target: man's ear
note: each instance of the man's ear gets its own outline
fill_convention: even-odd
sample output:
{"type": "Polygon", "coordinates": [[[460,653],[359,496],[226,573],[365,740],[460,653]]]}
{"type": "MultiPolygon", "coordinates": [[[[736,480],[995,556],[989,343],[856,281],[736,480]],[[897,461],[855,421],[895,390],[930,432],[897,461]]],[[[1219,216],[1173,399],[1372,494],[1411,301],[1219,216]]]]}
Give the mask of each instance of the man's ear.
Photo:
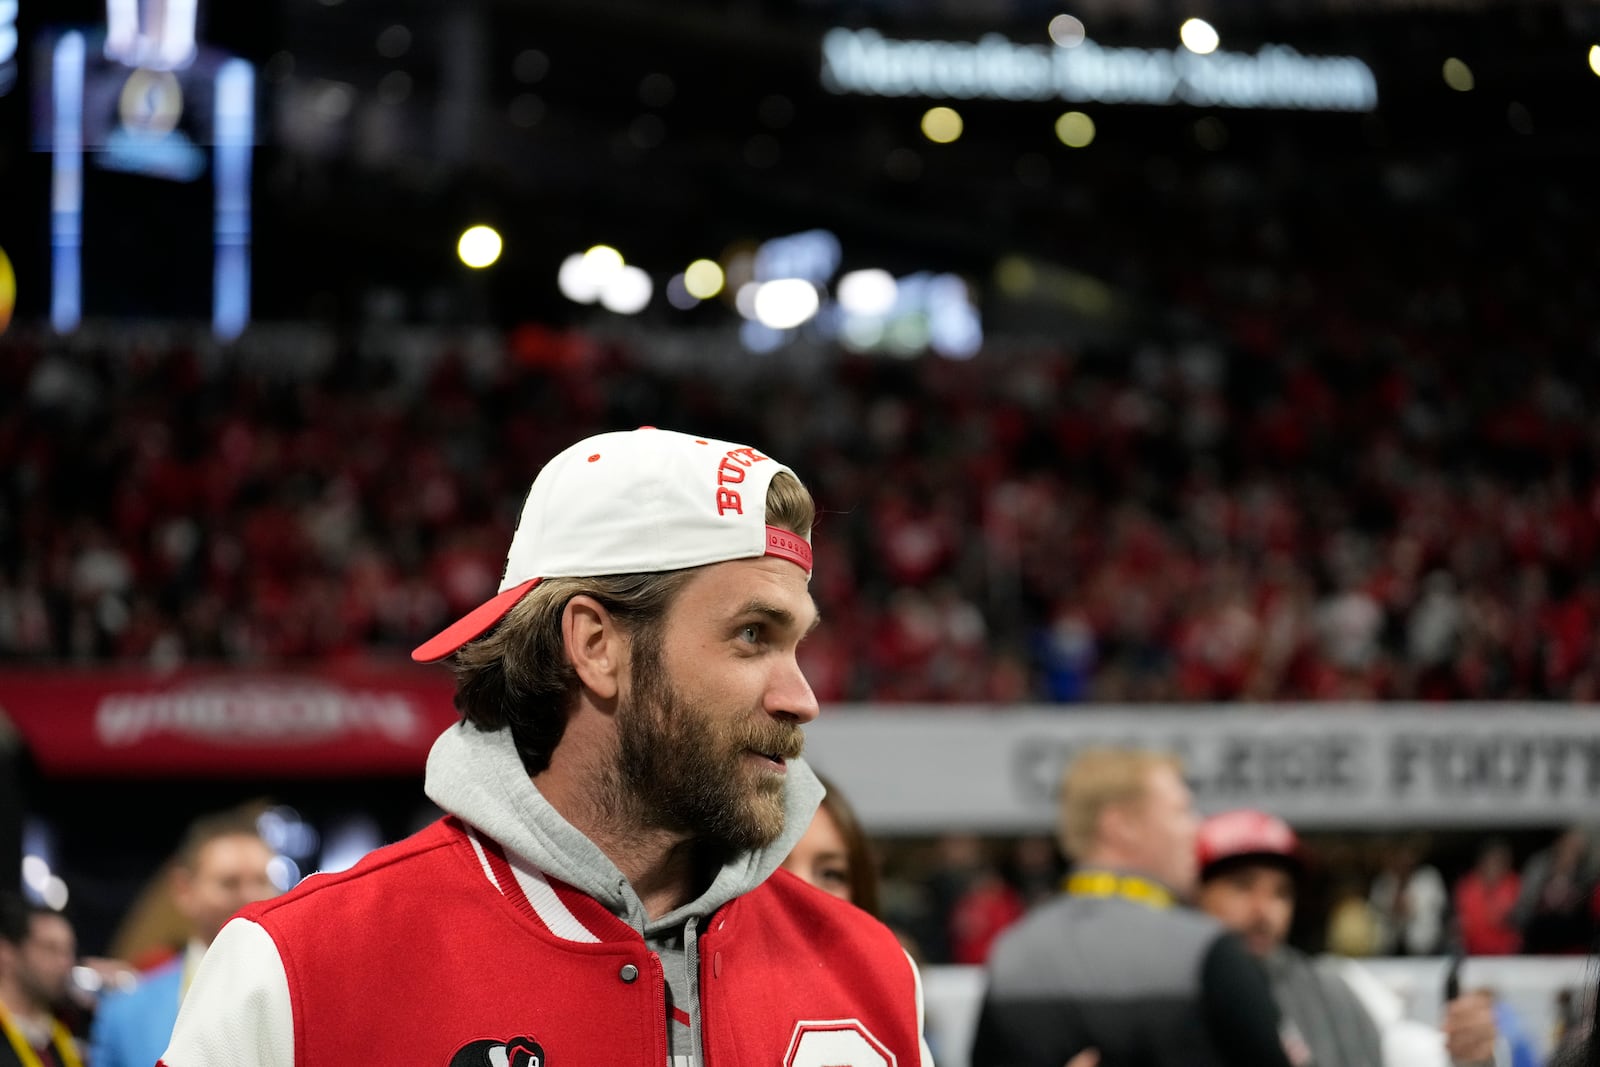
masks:
{"type": "Polygon", "coordinates": [[[626,661],[627,641],[605,606],[592,596],[581,594],[570,598],[563,611],[562,628],[566,653],[582,684],[601,700],[613,700],[617,697],[626,661]]]}
{"type": "Polygon", "coordinates": [[[183,863],[175,861],[170,864],[165,874],[169,896],[177,910],[187,918],[193,901],[194,875],[183,863]]]}
{"type": "Polygon", "coordinates": [[[1102,808],[1097,837],[1119,848],[1126,848],[1137,835],[1136,822],[1136,813],[1126,804],[1114,803],[1102,808]]]}

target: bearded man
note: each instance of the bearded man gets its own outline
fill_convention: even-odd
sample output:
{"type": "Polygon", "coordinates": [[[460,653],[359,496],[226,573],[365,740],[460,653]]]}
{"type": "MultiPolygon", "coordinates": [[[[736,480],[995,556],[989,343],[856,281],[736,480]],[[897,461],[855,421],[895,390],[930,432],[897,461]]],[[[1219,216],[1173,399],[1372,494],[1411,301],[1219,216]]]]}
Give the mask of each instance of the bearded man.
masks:
{"type": "Polygon", "coordinates": [[[202,963],[162,1062],[167,1067],[272,1067],[381,1060],[445,1066],[573,1067],[594,1063],[664,1067],[770,1062],[795,1067],[932,1064],[922,1037],[920,978],[892,932],[865,913],[778,869],[809,824],[824,792],[799,754],[819,705],[797,663],[797,648],[819,618],[808,591],[814,501],[790,469],[751,447],[646,427],[588,438],[556,455],[534,481],[510,547],[500,593],[412,653],[421,662],[452,657],[462,721],[440,736],[429,756],[425,792],[448,814],[409,839],[375,851],[346,873],[312,876],[285,896],[246,909],[223,930],[202,963]]]}

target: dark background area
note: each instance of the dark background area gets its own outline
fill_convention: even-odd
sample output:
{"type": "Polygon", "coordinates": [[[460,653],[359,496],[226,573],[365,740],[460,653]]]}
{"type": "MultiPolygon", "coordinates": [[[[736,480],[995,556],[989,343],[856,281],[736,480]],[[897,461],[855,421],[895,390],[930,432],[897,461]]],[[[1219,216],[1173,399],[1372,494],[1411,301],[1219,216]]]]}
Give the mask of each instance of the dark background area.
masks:
{"type": "MultiPolygon", "coordinates": [[[[578,312],[548,284],[564,256],[604,239],[656,274],[733,245],[820,225],[840,234],[847,258],[903,271],[927,266],[984,278],[1001,256],[1021,252],[1105,274],[1117,251],[1079,238],[1085,213],[1108,229],[1151,210],[1206,169],[1234,166],[1270,175],[1279,197],[1304,186],[1365,196],[1400,168],[1440,164],[1477,196],[1539,209],[1542,182],[1588,158],[1599,82],[1585,67],[1585,39],[1600,36],[1594,5],[1549,3],[1450,5],[1219,4],[1195,9],[1217,23],[1228,51],[1286,42],[1305,54],[1358,55],[1374,69],[1381,99],[1375,114],[1353,114],[996,101],[956,101],[967,127],[957,144],[934,146],[919,135],[917,117],[936,101],[829,95],[819,87],[821,35],[832,25],[871,25],[890,36],[961,40],[997,31],[1020,43],[1046,44],[1051,8],[1021,3],[975,5],[969,18],[947,5],[500,3],[468,5],[294,0],[268,5],[204,5],[201,40],[257,63],[259,147],[255,162],[255,313],[258,318],[358,317],[377,288],[398,295],[413,320],[510,323],[569,319],[578,312]],[[503,261],[488,275],[468,275],[454,259],[454,236],[471,221],[492,221],[508,239],[503,261]],[[1056,142],[1051,124],[1068,106],[1089,111],[1098,125],[1094,145],[1075,151],[1056,142]],[[1469,63],[1477,85],[1463,94],[1445,86],[1440,65],[1454,55],[1469,63]],[[387,59],[379,46],[392,27],[403,27],[404,53],[387,59]],[[404,100],[384,79],[402,74],[404,100]]],[[[186,315],[203,287],[208,181],[180,187],[88,168],[87,213],[118,222],[86,240],[86,314],[141,306],[186,315]]],[[[40,315],[46,293],[48,156],[25,148],[37,65],[26,43],[46,27],[102,21],[103,5],[70,0],[21,5],[22,84],[0,103],[7,128],[0,175],[11,209],[0,213],[0,237],[22,276],[19,316],[40,315]]],[[[1091,38],[1104,46],[1176,47],[1176,24],[1190,8],[1139,3],[1085,15],[1091,38]]]]}

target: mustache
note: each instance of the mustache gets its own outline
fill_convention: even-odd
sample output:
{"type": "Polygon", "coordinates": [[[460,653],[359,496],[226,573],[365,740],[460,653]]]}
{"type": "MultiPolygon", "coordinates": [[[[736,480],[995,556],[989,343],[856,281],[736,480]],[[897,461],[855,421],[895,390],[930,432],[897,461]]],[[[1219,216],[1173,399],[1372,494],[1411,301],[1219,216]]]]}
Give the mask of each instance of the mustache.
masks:
{"type": "Polygon", "coordinates": [[[803,752],[806,737],[799,725],[786,725],[774,724],[769,727],[761,728],[754,727],[741,731],[734,739],[739,748],[788,759],[798,758],[803,752]]]}

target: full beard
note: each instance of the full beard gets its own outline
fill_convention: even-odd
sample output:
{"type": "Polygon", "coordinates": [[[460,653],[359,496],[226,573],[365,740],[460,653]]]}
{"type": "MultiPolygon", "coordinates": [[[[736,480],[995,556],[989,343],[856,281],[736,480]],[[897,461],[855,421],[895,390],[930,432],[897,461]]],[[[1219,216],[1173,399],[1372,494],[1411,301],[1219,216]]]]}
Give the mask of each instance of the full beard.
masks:
{"type": "Polygon", "coordinates": [[[760,771],[749,758],[751,753],[765,753],[789,759],[799,756],[805,739],[799,726],[753,715],[740,721],[721,723],[712,715],[694,707],[673,688],[660,664],[659,643],[639,640],[630,670],[630,694],[617,708],[620,740],[615,787],[618,802],[636,818],[636,824],[684,833],[731,855],[769,846],[784,829],[785,776],[760,771]]]}

